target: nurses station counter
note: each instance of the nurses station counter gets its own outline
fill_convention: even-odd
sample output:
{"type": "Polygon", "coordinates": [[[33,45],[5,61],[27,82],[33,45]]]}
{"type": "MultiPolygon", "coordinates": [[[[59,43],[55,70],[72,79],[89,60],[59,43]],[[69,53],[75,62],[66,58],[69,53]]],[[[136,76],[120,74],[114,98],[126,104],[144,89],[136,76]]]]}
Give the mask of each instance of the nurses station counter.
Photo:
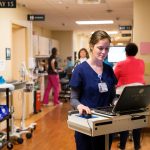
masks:
{"type": "Polygon", "coordinates": [[[149,110],[147,110],[143,112],[125,115],[121,115],[111,116],[95,112],[96,111],[92,110],[92,116],[89,118],[85,118],[84,116],[80,115],[78,111],[69,111],[68,114],[68,121],[67,119],[68,126],[69,128],[74,130],[85,134],[93,137],[96,136],[103,135],[107,135],[106,147],[107,147],[105,150],[109,149],[108,148],[108,138],[108,134],[122,131],[131,130],[138,128],[143,128],[148,126],[148,122],[149,110]]]}

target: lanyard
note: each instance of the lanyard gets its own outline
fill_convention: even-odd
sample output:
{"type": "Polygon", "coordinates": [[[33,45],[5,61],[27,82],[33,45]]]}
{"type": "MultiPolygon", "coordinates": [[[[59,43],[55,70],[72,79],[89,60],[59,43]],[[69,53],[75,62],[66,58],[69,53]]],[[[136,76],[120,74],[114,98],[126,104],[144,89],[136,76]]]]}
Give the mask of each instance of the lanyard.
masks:
{"type": "Polygon", "coordinates": [[[102,74],[98,74],[98,78],[100,79],[100,82],[102,82],[102,74]]]}

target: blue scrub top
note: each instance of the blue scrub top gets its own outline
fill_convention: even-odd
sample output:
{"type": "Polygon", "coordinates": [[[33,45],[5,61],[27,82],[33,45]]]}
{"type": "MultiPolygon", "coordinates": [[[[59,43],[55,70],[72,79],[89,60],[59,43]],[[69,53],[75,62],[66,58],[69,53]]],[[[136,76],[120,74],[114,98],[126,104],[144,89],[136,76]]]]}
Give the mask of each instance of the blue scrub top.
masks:
{"type": "Polygon", "coordinates": [[[69,85],[70,83],[71,88],[81,89],[80,90],[80,94],[79,101],[86,106],[90,107],[91,108],[95,108],[99,107],[108,106],[112,101],[115,96],[115,84],[117,84],[117,80],[111,67],[108,65],[104,63],[103,64],[103,71],[101,79],[101,81],[106,83],[108,88],[108,92],[100,93],[98,87],[98,83],[100,83],[100,78],[99,78],[97,73],[93,70],[89,64],[86,61],[76,67],[73,72],[72,75],[71,79],[69,85]]]}

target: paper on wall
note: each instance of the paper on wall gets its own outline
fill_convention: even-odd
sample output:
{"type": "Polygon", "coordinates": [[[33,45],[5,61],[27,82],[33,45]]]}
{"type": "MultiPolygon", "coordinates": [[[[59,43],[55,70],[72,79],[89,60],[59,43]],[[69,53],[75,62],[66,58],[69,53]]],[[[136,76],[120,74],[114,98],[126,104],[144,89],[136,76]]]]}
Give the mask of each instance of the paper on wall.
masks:
{"type": "Polygon", "coordinates": [[[4,60],[0,59],[0,71],[4,71],[6,69],[6,65],[4,60]]]}

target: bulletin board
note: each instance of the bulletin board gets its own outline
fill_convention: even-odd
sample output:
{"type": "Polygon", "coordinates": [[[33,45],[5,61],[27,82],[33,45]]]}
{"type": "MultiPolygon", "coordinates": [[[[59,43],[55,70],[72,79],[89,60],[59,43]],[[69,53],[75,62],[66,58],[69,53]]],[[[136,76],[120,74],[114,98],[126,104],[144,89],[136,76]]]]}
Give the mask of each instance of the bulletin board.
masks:
{"type": "Polygon", "coordinates": [[[143,54],[150,54],[150,42],[141,42],[140,45],[140,53],[143,54]]]}

